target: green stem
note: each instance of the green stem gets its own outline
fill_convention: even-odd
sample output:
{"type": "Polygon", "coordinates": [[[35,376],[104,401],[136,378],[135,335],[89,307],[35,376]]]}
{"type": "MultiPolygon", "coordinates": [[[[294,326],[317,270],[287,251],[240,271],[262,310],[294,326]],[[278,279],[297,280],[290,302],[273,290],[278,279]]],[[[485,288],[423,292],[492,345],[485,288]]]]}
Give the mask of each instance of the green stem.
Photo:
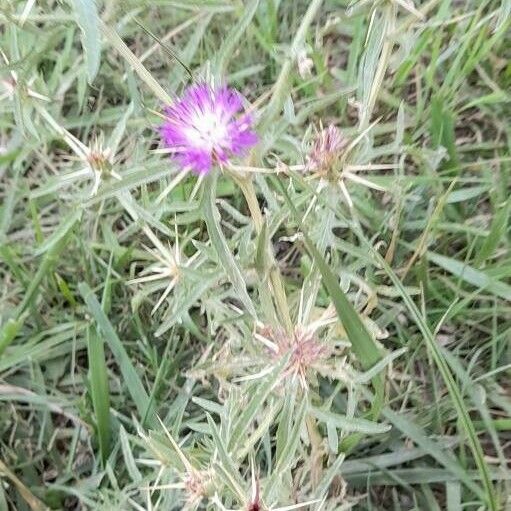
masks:
{"type": "MultiPolygon", "coordinates": [[[[270,282],[273,296],[279,316],[282,321],[287,332],[292,333],[294,329],[287,300],[285,289],[280,272],[273,254],[272,246],[269,251],[271,259],[271,268],[269,274],[270,282]]],[[[261,233],[264,220],[257,198],[251,177],[242,177],[238,175],[233,175],[234,179],[242,191],[245,198],[258,235],[261,233]]]]}

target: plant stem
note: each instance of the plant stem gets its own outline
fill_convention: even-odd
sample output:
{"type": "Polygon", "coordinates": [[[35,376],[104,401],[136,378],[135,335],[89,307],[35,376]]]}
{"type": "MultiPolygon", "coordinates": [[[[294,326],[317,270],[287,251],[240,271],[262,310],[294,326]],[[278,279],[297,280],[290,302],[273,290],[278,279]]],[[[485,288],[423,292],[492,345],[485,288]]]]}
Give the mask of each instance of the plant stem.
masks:
{"type": "MultiPolygon", "coordinates": [[[[294,328],[290,313],[285,290],[279,268],[273,254],[273,250],[270,243],[269,251],[271,267],[269,273],[269,277],[273,296],[279,316],[282,321],[287,332],[292,333],[294,328]]],[[[251,176],[244,177],[234,174],[233,176],[245,197],[249,210],[255,226],[256,232],[259,236],[261,232],[264,220],[256,195],[251,176]]]]}

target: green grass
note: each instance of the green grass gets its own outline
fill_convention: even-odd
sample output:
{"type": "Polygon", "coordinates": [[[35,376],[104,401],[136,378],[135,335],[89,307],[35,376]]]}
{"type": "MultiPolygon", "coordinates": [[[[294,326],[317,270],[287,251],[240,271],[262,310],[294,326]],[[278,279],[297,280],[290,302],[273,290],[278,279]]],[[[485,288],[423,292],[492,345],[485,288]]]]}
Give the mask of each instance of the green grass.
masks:
{"type": "Polygon", "coordinates": [[[3,0],[0,11],[0,510],[102,510],[256,509],[501,511],[511,505],[511,283],[511,149],[511,3],[507,0],[358,0],[159,0],[151,2],[3,0]],[[242,91],[254,109],[260,142],[235,168],[216,169],[204,179],[182,174],[168,156],[157,151],[161,109],[193,82],[212,77],[242,91]],[[323,178],[304,168],[318,131],[332,123],[340,129],[347,144],[323,178]]]}

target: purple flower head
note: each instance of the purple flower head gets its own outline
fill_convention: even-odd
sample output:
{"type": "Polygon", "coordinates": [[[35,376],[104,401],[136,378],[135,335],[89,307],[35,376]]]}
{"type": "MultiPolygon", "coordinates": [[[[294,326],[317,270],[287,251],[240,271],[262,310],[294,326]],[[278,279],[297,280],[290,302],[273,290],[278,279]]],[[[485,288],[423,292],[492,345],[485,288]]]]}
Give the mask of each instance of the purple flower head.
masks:
{"type": "Polygon", "coordinates": [[[160,128],[160,133],[164,144],[185,171],[189,169],[198,174],[204,174],[210,171],[213,165],[217,163],[226,163],[230,157],[244,154],[246,150],[257,142],[257,137],[252,128],[252,118],[243,111],[243,96],[235,90],[226,86],[216,88],[206,83],[189,86],[180,99],[165,109],[166,120],[160,128]]]}

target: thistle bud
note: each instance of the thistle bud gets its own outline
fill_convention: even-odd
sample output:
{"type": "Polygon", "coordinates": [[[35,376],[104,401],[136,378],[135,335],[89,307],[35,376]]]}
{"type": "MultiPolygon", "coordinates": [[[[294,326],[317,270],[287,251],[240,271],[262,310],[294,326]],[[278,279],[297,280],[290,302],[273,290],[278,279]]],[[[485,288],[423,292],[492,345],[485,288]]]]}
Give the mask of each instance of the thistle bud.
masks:
{"type": "Polygon", "coordinates": [[[309,170],[323,174],[329,175],[336,170],[335,167],[344,149],[346,148],[348,140],[343,135],[341,131],[334,125],[330,124],[327,129],[323,129],[317,135],[307,159],[307,166],[309,170]]]}

